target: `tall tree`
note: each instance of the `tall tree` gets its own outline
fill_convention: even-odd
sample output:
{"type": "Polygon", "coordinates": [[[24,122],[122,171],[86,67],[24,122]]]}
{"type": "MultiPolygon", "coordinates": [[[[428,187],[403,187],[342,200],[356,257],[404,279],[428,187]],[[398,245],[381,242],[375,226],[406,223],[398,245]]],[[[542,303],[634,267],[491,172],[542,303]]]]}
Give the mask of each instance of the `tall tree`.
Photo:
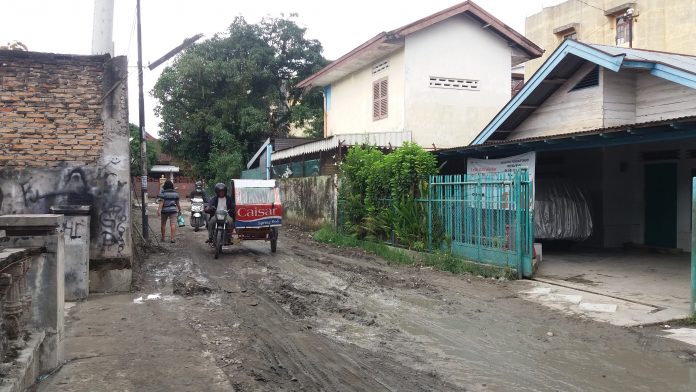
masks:
{"type": "Polygon", "coordinates": [[[241,17],[236,18],[225,34],[219,34],[190,48],[177,58],[172,66],[166,68],[151,93],[159,100],[156,111],[162,119],[160,135],[164,150],[190,164],[195,175],[226,182],[232,177],[239,175],[244,162],[263,139],[272,136],[286,136],[292,124],[312,132],[324,126],[321,97],[317,91],[304,92],[294,87],[297,82],[317,71],[326,64],[320,42],[305,38],[305,30],[294,22],[291,18],[266,18],[257,24],[249,24],[241,17]]]}

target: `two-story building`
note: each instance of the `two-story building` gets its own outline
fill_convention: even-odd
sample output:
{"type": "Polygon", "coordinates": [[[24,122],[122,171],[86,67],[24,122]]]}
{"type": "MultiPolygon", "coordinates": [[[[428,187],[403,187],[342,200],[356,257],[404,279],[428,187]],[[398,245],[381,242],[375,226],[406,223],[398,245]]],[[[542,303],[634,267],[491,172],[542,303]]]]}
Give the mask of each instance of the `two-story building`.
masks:
{"type": "Polygon", "coordinates": [[[693,39],[696,29],[694,21],[694,0],[635,0],[628,2],[624,0],[595,0],[589,1],[567,0],[527,17],[525,23],[525,36],[542,47],[547,52],[540,58],[534,59],[525,64],[525,80],[529,79],[563,40],[570,39],[591,43],[691,54],[696,54],[693,39]]]}
{"type": "Polygon", "coordinates": [[[304,155],[316,160],[320,152],[335,158],[345,146],[366,143],[386,148],[397,147],[406,141],[415,142],[426,148],[437,149],[467,144],[501,107],[511,98],[511,67],[542,55],[540,48],[471,1],[467,1],[394,30],[383,32],[341,57],[299,84],[303,88],[323,88],[325,113],[325,139],[273,154],[273,163],[283,163],[304,155]]]}

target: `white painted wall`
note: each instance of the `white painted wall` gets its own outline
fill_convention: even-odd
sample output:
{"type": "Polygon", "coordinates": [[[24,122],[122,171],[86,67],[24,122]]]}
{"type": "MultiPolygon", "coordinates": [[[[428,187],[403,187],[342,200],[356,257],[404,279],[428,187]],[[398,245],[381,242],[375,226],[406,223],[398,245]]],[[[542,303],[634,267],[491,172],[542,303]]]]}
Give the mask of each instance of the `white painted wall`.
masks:
{"type": "Polygon", "coordinates": [[[343,134],[387,132],[404,132],[404,50],[402,49],[387,57],[390,67],[372,76],[372,64],[332,84],[329,108],[327,115],[328,136],[343,134]],[[389,80],[388,95],[388,117],[377,121],[373,121],[372,112],[372,83],[387,76],[389,80]]]}
{"type": "Polygon", "coordinates": [[[434,143],[438,148],[468,145],[510,98],[510,82],[511,50],[505,41],[466,16],[459,15],[406,37],[405,53],[406,93],[405,97],[406,129],[412,132],[415,141],[424,146],[430,146],[434,143]],[[479,80],[480,91],[473,91],[431,88],[428,81],[431,76],[473,79],[479,80]]]}
{"type": "Polygon", "coordinates": [[[696,115],[696,89],[692,89],[646,73],[637,78],[636,89],[637,94],[636,101],[636,118],[637,122],[646,122],[679,117],[696,115]]]}
{"type": "Polygon", "coordinates": [[[520,125],[511,136],[511,139],[519,139],[568,133],[599,128],[603,127],[603,72],[600,72],[600,86],[590,87],[574,91],[570,91],[576,84],[580,80],[593,68],[594,64],[586,64],[574,75],[570,78],[520,125]]]}
{"type": "Polygon", "coordinates": [[[602,87],[604,95],[604,103],[603,107],[604,125],[606,127],[636,123],[636,81],[638,74],[624,70],[616,72],[602,68],[600,71],[603,75],[603,82],[602,87]]]}

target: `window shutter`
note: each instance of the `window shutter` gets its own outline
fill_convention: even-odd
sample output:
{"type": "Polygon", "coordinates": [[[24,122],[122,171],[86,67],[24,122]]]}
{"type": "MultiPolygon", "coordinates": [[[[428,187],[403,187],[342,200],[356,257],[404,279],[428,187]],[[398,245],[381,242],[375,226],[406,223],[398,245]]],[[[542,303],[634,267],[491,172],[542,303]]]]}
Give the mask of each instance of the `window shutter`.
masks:
{"type": "Polygon", "coordinates": [[[373,120],[377,120],[380,119],[380,98],[381,94],[380,89],[380,84],[379,82],[375,82],[374,84],[373,82],[373,120]]]}
{"type": "Polygon", "coordinates": [[[388,117],[388,79],[385,78],[380,80],[373,83],[373,120],[379,120],[388,117]]]}
{"type": "Polygon", "coordinates": [[[381,102],[380,105],[380,112],[381,118],[386,118],[388,115],[388,79],[385,79],[380,82],[381,97],[380,95],[381,102]]]}

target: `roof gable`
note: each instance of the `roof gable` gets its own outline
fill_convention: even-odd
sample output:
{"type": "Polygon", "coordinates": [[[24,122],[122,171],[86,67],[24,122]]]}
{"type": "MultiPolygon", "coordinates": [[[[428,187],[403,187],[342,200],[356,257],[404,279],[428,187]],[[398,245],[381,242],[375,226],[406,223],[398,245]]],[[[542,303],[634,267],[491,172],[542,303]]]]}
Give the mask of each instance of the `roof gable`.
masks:
{"type": "Polygon", "coordinates": [[[505,140],[507,136],[556,91],[587,62],[591,62],[609,70],[616,72],[623,68],[648,70],[652,75],[692,88],[696,88],[696,57],[683,55],[600,45],[591,45],[572,40],[565,40],[554,52],[532,77],[517,95],[512,98],[473,141],[471,145],[479,145],[488,141],[505,140]]]}
{"type": "Polygon", "coordinates": [[[391,31],[381,33],[349,52],[308,78],[298,83],[298,87],[303,88],[326,85],[347,75],[403,47],[405,37],[443,21],[461,14],[465,14],[481,23],[482,27],[487,29],[505,39],[512,47],[516,48],[530,58],[536,58],[541,56],[543,50],[518,32],[511,28],[471,1],[466,1],[391,31]]]}

